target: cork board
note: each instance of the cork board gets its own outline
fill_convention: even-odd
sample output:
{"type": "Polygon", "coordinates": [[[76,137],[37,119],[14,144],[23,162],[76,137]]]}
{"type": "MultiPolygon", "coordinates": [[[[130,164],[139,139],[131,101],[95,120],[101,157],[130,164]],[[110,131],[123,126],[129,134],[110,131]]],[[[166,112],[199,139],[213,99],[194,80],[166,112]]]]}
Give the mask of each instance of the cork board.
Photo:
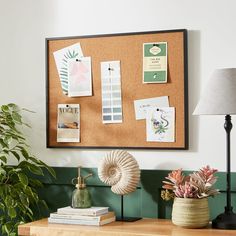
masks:
{"type": "Polygon", "coordinates": [[[46,58],[47,126],[47,147],[52,148],[66,147],[71,148],[122,148],[145,149],[188,149],[188,101],[187,78],[187,30],[170,30],[168,31],[143,32],[107,35],[84,36],[60,38],[50,38],[46,39],[46,58]],[[53,54],[53,52],[79,42],[80,42],[84,55],[92,57],[92,70],[93,96],[89,97],[76,97],[72,98],[63,94],[53,54]],[[146,142],[146,124],[145,120],[135,120],[134,100],[168,95],[170,106],[175,107],[175,142],[146,142]],[[123,123],[117,124],[103,124],[102,118],[101,77],[100,61],[114,61],[120,59],[121,70],[122,105],[123,113],[123,123]],[[143,43],[150,42],[168,42],[168,82],[161,84],[142,84],[142,63],[143,43]],[[80,127],[81,131],[80,138],[80,142],[62,143],[57,142],[57,104],[80,104],[80,127]]]}

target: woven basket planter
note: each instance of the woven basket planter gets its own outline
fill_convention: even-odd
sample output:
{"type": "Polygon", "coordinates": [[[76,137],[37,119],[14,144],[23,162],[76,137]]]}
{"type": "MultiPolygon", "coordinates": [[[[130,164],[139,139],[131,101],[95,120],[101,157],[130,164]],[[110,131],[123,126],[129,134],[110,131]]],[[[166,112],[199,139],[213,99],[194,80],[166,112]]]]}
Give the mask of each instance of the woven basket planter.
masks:
{"type": "Polygon", "coordinates": [[[172,220],[173,224],[186,228],[201,228],[207,226],[209,223],[209,212],[208,199],[206,198],[199,199],[189,198],[175,198],[174,201],[172,212],[172,220]]]}

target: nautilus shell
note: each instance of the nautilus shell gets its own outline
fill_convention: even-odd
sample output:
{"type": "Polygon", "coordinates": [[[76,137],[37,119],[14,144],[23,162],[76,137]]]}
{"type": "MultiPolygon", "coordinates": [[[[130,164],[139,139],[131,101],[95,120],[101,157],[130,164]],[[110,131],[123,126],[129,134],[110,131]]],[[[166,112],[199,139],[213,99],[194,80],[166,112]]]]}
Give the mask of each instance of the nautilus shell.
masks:
{"type": "Polygon", "coordinates": [[[112,192],[121,195],[125,195],[135,191],[137,186],[140,179],[140,170],[137,162],[133,156],[127,152],[122,150],[115,150],[106,154],[100,163],[98,167],[98,175],[101,181],[112,187],[111,188],[112,192]]]}

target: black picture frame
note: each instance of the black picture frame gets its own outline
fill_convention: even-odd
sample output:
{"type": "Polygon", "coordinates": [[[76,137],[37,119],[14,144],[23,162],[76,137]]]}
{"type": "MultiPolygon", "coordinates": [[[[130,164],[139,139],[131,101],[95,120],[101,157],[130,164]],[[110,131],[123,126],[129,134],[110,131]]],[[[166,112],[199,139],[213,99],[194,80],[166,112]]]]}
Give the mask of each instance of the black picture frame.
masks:
{"type": "Polygon", "coordinates": [[[151,31],[139,32],[121,33],[111,34],[91,35],[75,36],[65,37],[61,37],[45,38],[45,61],[46,83],[46,148],[64,148],[87,149],[120,149],[149,150],[147,149],[154,150],[189,150],[189,124],[188,111],[189,113],[188,104],[188,52],[187,33],[187,29],[176,29],[172,30],[151,31]],[[183,91],[184,99],[184,145],[180,147],[151,147],[139,146],[141,147],[133,146],[108,146],[104,145],[94,146],[87,145],[81,146],[58,146],[50,144],[50,131],[49,122],[50,118],[49,113],[49,101],[50,103],[49,92],[50,88],[49,87],[49,42],[53,40],[53,41],[62,40],[66,40],[90,38],[98,37],[103,38],[103,37],[120,36],[126,36],[151,34],[156,33],[160,34],[169,33],[173,33],[176,32],[183,32],[183,38],[184,72],[183,78],[184,82],[184,87],[183,91]]]}

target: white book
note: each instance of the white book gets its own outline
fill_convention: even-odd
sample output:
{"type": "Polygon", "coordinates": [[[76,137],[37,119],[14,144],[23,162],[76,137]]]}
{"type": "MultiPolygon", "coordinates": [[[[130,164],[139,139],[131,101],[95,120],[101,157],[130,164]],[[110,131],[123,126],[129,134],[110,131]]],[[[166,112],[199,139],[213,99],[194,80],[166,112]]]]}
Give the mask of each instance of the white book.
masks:
{"type": "Polygon", "coordinates": [[[99,216],[108,213],[108,207],[99,207],[81,208],[73,208],[69,206],[61,208],[58,208],[57,213],[60,214],[80,215],[91,216],[99,216]]]}
{"type": "Polygon", "coordinates": [[[116,219],[117,218],[113,217],[100,221],[101,222],[95,221],[80,220],[70,219],[61,219],[53,218],[49,217],[48,219],[48,223],[64,224],[81,225],[82,225],[99,226],[107,224],[115,221],[116,219]]]}
{"type": "Polygon", "coordinates": [[[51,213],[50,216],[51,219],[71,219],[78,220],[91,221],[95,221],[99,222],[104,220],[107,219],[114,217],[115,217],[115,216],[114,212],[109,212],[100,216],[89,216],[70,214],[65,214],[51,213]]]}

